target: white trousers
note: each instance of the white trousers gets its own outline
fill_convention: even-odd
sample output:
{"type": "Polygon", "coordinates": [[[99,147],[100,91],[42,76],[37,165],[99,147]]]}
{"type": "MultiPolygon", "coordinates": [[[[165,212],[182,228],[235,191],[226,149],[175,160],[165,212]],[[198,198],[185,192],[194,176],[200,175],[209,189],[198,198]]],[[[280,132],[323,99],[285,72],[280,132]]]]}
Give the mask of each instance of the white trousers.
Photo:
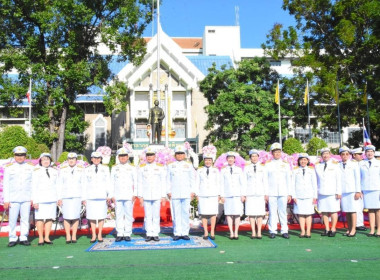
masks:
{"type": "Polygon", "coordinates": [[[356,227],[364,226],[363,207],[364,208],[363,200],[361,197],[358,201],[357,207],[358,207],[356,214],[357,212],[357,218],[356,227]]]}
{"type": "Polygon", "coordinates": [[[120,201],[116,201],[116,207],[115,211],[116,215],[116,224],[117,236],[124,237],[124,236],[128,236],[130,237],[132,233],[133,213],[133,204],[131,200],[118,200],[120,201]]]}
{"type": "Polygon", "coordinates": [[[190,227],[190,221],[189,217],[190,213],[189,214],[190,208],[190,200],[191,199],[188,198],[184,199],[172,199],[173,215],[173,227],[174,235],[177,236],[182,236],[189,235],[190,227]]]}
{"type": "Polygon", "coordinates": [[[281,234],[288,233],[287,216],[287,196],[270,196],[269,199],[269,232],[272,233],[277,234],[277,231],[278,217],[280,218],[281,230],[281,234]]]}
{"type": "Polygon", "coordinates": [[[25,202],[12,202],[10,203],[9,214],[9,228],[10,226],[9,235],[9,242],[16,242],[18,239],[17,235],[16,230],[18,216],[20,213],[20,241],[26,241],[29,233],[29,219],[30,213],[31,203],[32,202],[29,201],[25,202]]]}
{"type": "Polygon", "coordinates": [[[159,235],[160,231],[160,206],[161,200],[144,200],[145,224],[146,235],[149,236],[154,237],[159,235]]]}

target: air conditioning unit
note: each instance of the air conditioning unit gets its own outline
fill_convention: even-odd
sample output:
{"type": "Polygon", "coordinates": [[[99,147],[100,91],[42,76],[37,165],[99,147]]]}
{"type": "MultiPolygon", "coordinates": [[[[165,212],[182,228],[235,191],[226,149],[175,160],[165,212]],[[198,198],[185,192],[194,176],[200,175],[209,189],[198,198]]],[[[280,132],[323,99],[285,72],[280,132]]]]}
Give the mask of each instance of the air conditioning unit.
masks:
{"type": "Polygon", "coordinates": [[[179,110],[174,110],[174,113],[173,118],[176,119],[186,119],[186,109],[181,109],[179,110]]]}
{"type": "Polygon", "coordinates": [[[149,115],[149,114],[148,110],[136,110],[136,114],[135,118],[138,119],[148,119],[149,115]]]}

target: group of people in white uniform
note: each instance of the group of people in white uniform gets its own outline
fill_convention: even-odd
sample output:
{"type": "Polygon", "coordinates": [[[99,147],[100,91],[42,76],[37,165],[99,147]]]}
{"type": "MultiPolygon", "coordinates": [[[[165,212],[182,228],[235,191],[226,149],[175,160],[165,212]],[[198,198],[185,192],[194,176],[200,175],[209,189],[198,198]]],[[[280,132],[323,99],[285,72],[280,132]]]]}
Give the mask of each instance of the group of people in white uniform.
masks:
{"type": "Polygon", "coordinates": [[[281,159],[282,149],[280,143],[273,143],[270,148],[273,158],[264,164],[260,162],[259,151],[255,149],[249,151],[250,162],[242,168],[235,164],[237,153],[231,152],[226,153],[226,163],[220,170],[214,166],[216,155],[216,148],[210,145],[203,148],[204,165],[195,170],[191,162],[185,160],[185,146],[177,146],[174,151],[175,161],[165,166],[156,161],[156,152],[151,146],[145,150],[146,162],[136,167],[129,162],[130,150],[122,148],[117,151],[118,162],[109,172],[109,167],[101,164],[102,154],[94,151],[91,155],[92,166],[85,168],[77,164],[77,153],[68,153],[67,165],[60,168],[59,172],[51,166],[52,159],[49,153],[41,154],[38,167],[26,162],[26,148],[19,146],[14,149],[14,161],[5,167],[3,187],[4,193],[4,208],[9,210],[9,248],[19,243],[28,246],[29,218],[31,206],[35,209],[36,226],[39,238],[38,245],[53,244],[50,238],[52,222],[56,217],[57,205],[62,209],[67,244],[77,243],[77,231],[82,207],[85,206],[87,218],[91,227],[91,243],[103,241],[102,232],[108,206],[112,201],[115,205],[116,221],[116,242],[131,241],[133,218],[133,206],[137,199],[143,205],[145,214],[144,223],[146,234],[145,242],[159,241],[160,225],[160,207],[170,201],[171,205],[173,225],[173,240],[189,240],[190,223],[189,216],[191,199],[198,198],[198,210],[204,230],[203,238],[215,240],[215,227],[220,203],[224,203],[224,210],[229,230],[229,239],[239,239],[239,228],[242,214],[248,215],[252,230],[251,239],[262,239],[262,224],[266,211],[266,203],[269,210],[269,238],[276,238],[279,221],[281,226],[281,237],[289,239],[287,209],[290,202],[294,200],[294,213],[298,214],[301,232],[299,238],[311,238],[312,216],[316,209],[321,212],[325,229],[321,236],[335,237],[338,212],[345,212],[348,226],[345,236],[354,237],[357,229],[367,229],[357,226],[357,220],[363,212],[363,207],[368,209],[370,226],[369,236],[380,236],[380,161],[374,158],[375,147],[371,145],[365,147],[366,159],[358,162],[360,151],[353,152],[344,146],[338,150],[342,161],[331,160],[331,151],[327,148],[321,149],[321,162],[312,166],[308,155],[304,153],[299,154],[298,165],[292,171],[289,164],[281,159]],[[16,222],[20,213],[20,238],[16,234],[16,222]],[[355,154],[356,160],[350,159],[350,153],[355,154]]]}

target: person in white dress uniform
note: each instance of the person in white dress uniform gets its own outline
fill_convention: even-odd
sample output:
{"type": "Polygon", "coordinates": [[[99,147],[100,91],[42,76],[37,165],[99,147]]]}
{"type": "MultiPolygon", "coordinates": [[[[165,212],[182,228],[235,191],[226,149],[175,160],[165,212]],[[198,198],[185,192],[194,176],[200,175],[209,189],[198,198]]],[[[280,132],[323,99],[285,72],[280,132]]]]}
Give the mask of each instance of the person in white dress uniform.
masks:
{"type": "Polygon", "coordinates": [[[259,151],[255,149],[249,150],[249,155],[251,162],[245,166],[244,174],[246,181],[246,186],[243,193],[245,197],[245,213],[249,218],[252,230],[251,239],[262,239],[262,235],[261,233],[263,216],[265,216],[265,204],[268,200],[268,181],[267,172],[264,164],[259,162],[259,151]],[[257,235],[256,232],[256,225],[257,227],[257,235]]]}
{"type": "Polygon", "coordinates": [[[315,168],[317,177],[318,193],[318,209],[322,214],[323,222],[325,225],[325,230],[320,236],[325,236],[334,237],[336,234],[336,227],[338,219],[338,211],[340,211],[340,200],[342,192],[341,183],[341,173],[339,165],[337,161],[331,159],[331,153],[329,148],[324,148],[320,151],[323,162],[316,164],[315,168]],[[330,229],[329,216],[331,216],[331,227],[330,229]]]}
{"type": "Polygon", "coordinates": [[[190,201],[194,198],[196,173],[191,162],[185,161],[185,150],[184,146],[176,146],[174,152],[176,161],[168,164],[167,181],[167,194],[171,202],[173,218],[173,229],[174,233],[173,240],[175,241],[181,238],[185,240],[190,240],[189,234],[190,228],[190,221],[189,217],[190,213],[190,201]]]}
{"type": "Polygon", "coordinates": [[[164,206],[166,203],[166,168],[162,164],[155,162],[156,158],[156,152],[152,147],[148,147],[145,152],[147,163],[140,164],[137,173],[137,193],[141,203],[144,207],[145,216],[144,223],[145,223],[146,237],[145,241],[148,242],[152,240],[159,241],[160,225],[160,210],[161,202],[164,206]]]}
{"type": "Polygon", "coordinates": [[[33,206],[35,209],[36,226],[39,237],[38,245],[42,245],[47,244],[52,245],[53,243],[50,239],[50,233],[52,225],[52,221],[56,218],[58,197],[57,195],[58,171],[51,167],[51,155],[48,153],[41,153],[39,160],[39,166],[34,170],[32,180],[32,196],[33,206]]]}
{"type": "Polygon", "coordinates": [[[268,192],[269,200],[268,198],[269,212],[269,238],[274,239],[276,236],[277,232],[278,216],[281,224],[281,234],[283,238],[287,239],[289,238],[287,221],[287,205],[291,200],[291,172],[289,163],[281,159],[282,146],[278,143],[273,143],[270,148],[270,150],[273,156],[273,160],[266,161],[266,165],[268,178],[268,192]]]}
{"type": "MultiPolygon", "coordinates": [[[[357,206],[358,207],[356,211],[357,218],[356,223],[356,230],[362,231],[366,231],[367,229],[364,224],[364,216],[363,211],[364,209],[363,196],[361,193],[361,197],[358,199],[357,206]]],[[[364,160],[363,159],[363,152],[362,148],[356,148],[352,150],[351,151],[352,157],[357,163],[359,165],[360,161],[364,160]]],[[[359,171],[360,171],[360,167],[359,166],[359,171]]]]}
{"type": "Polygon", "coordinates": [[[69,152],[67,158],[68,165],[62,166],[60,169],[58,180],[58,205],[62,207],[62,211],[66,236],[66,244],[77,243],[77,233],[83,199],[83,191],[85,180],[85,171],[84,167],[77,165],[77,154],[73,152],[69,152]]]}
{"type": "Polygon", "coordinates": [[[317,201],[317,181],[315,172],[314,167],[310,166],[310,162],[309,157],[307,153],[300,153],[298,159],[298,166],[294,167],[292,175],[292,195],[294,202],[294,213],[298,214],[299,218],[300,228],[301,232],[299,236],[301,238],[311,238],[312,215],[315,212],[314,207],[317,201]]]}
{"type": "Polygon", "coordinates": [[[349,237],[354,237],[356,234],[356,212],[358,208],[359,199],[361,198],[360,175],[360,170],[357,162],[353,160],[350,160],[350,152],[349,148],[344,146],[339,149],[341,160],[339,164],[341,172],[342,195],[341,200],[341,211],[346,213],[346,217],[348,228],[347,232],[342,235],[349,237]]]}
{"type": "Polygon", "coordinates": [[[16,230],[17,220],[20,213],[20,232],[19,243],[22,245],[29,246],[30,242],[28,241],[29,227],[29,220],[31,205],[31,194],[32,176],[34,168],[33,164],[25,162],[26,158],[27,149],[21,146],[17,146],[13,150],[15,161],[6,165],[4,170],[3,187],[4,207],[5,211],[9,209],[9,240],[8,247],[12,247],[16,245],[18,241],[16,230]]]}
{"type": "Polygon", "coordinates": [[[215,159],[217,150],[213,145],[210,145],[203,147],[202,152],[203,150],[204,167],[200,167],[197,171],[196,184],[196,194],[198,201],[198,211],[201,216],[204,232],[203,239],[208,239],[209,232],[208,229],[208,220],[209,218],[211,223],[210,234],[210,239],[215,240],[215,235],[216,217],[218,213],[218,208],[219,202],[221,195],[221,190],[220,173],[218,168],[214,167],[213,163],[215,159]]]}
{"type": "Polygon", "coordinates": [[[116,204],[116,226],[117,236],[115,241],[119,242],[123,240],[127,241],[131,241],[133,217],[133,208],[135,200],[137,196],[137,174],[135,166],[128,162],[131,151],[125,148],[121,148],[116,152],[120,163],[112,167],[111,174],[111,180],[113,191],[112,201],[116,204]]]}
{"type": "Polygon", "coordinates": [[[243,193],[245,188],[245,179],[242,168],[235,165],[236,152],[227,152],[227,166],[222,168],[221,173],[221,182],[223,190],[223,195],[222,200],[224,203],[224,212],[226,216],[229,229],[230,233],[230,240],[236,239],[235,240],[239,239],[238,232],[240,224],[240,218],[243,213],[243,207],[244,197],[243,193]]]}
{"type": "Polygon", "coordinates": [[[97,238],[99,242],[103,242],[102,233],[105,219],[107,215],[107,204],[113,196],[111,184],[109,166],[101,164],[102,156],[101,152],[92,152],[91,157],[92,165],[86,168],[85,175],[85,181],[84,196],[86,208],[86,217],[90,222],[92,237],[90,243],[95,243],[97,238]],[[96,233],[96,223],[98,220],[98,233],[96,233]]]}
{"type": "Polygon", "coordinates": [[[359,163],[360,168],[361,184],[361,188],[364,198],[364,207],[370,212],[368,212],[370,227],[369,237],[374,237],[372,236],[380,237],[380,161],[374,158],[375,148],[373,145],[367,145],[365,148],[366,159],[359,163]],[[377,225],[377,230],[375,234],[375,228],[377,225]]]}

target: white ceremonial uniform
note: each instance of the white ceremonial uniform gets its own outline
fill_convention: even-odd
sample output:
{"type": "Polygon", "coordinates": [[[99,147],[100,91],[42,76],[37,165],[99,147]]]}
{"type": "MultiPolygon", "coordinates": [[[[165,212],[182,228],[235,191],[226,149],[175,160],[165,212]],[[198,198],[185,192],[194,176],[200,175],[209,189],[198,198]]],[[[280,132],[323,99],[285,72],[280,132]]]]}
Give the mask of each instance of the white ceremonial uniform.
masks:
{"type": "Polygon", "coordinates": [[[217,215],[219,202],[218,201],[218,196],[222,196],[222,191],[221,187],[220,174],[218,168],[212,166],[208,168],[209,167],[203,166],[205,167],[200,167],[197,171],[196,184],[196,188],[195,193],[198,197],[198,210],[200,215],[217,215]]]}
{"type": "Polygon", "coordinates": [[[341,174],[340,170],[339,163],[330,159],[329,161],[316,164],[315,170],[316,170],[318,190],[318,210],[321,212],[330,212],[334,213],[340,211],[340,200],[335,197],[342,194],[341,181],[341,174]]]}
{"type": "Polygon", "coordinates": [[[229,165],[221,169],[221,182],[223,190],[223,196],[225,199],[224,207],[224,211],[225,215],[235,215],[239,216],[243,214],[243,204],[241,200],[245,187],[246,181],[243,172],[242,168],[235,165],[229,167],[229,165]]]}
{"type": "Polygon", "coordinates": [[[341,208],[343,212],[347,212],[354,213],[358,208],[359,200],[354,200],[355,193],[361,192],[360,181],[360,170],[358,165],[356,161],[350,160],[345,163],[341,162],[339,164],[341,172],[341,183],[342,189],[341,208]]]}
{"type": "Polygon", "coordinates": [[[16,162],[6,165],[4,170],[3,189],[4,203],[10,203],[9,214],[9,224],[10,228],[9,233],[9,242],[15,242],[19,239],[16,234],[16,228],[18,215],[20,214],[20,241],[26,241],[29,233],[29,220],[31,204],[31,197],[32,175],[34,168],[33,164],[25,162],[21,164],[16,162]]]}
{"type": "Polygon", "coordinates": [[[314,167],[306,166],[305,168],[301,167],[294,167],[292,175],[292,190],[291,194],[293,198],[297,200],[294,206],[294,213],[302,215],[309,215],[314,214],[315,210],[314,209],[313,199],[317,197],[317,181],[315,172],[314,167]]]}
{"type": "Polygon", "coordinates": [[[268,195],[268,177],[266,168],[264,164],[259,163],[253,164],[252,162],[244,167],[244,176],[246,180],[245,189],[243,190],[243,194],[246,198],[245,203],[245,214],[248,216],[261,216],[265,215],[265,195],[268,195]]]}
{"type": "Polygon", "coordinates": [[[132,199],[137,196],[137,174],[136,169],[133,165],[129,163],[121,164],[120,163],[112,167],[111,174],[111,181],[113,189],[113,193],[116,201],[116,224],[117,236],[122,237],[128,237],[132,234],[133,212],[133,203],[132,199]]]}
{"type": "Polygon", "coordinates": [[[145,223],[146,235],[152,237],[158,236],[160,232],[160,207],[161,199],[166,197],[166,168],[161,164],[153,162],[140,165],[137,171],[137,191],[138,197],[143,198],[144,200],[145,223]]]}
{"type": "Polygon", "coordinates": [[[273,159],[273,160],[268,161],[265,165],[267,169],[268,180],[269,212],[269,220],[268,224],[270,233],[276,234],[277,232],[278,217],[279,217],[281,226],[281,234],[288,233],[287,216],[287,200],[289,195],[291,195],[291,173],[289,164],[281,159],[277,160],[273,159]]]}
{"type": "Polygon", "coordinates": [[[84,194],[85,174],[85,169],[81,166],[75,165],[74,167],[66,166],[62,167],[59,172],[58,183],[58,200],[62,200],[62,206],[63,218],[69,220],[74,220],[80,218],[80,212],[84,194]]]}
{"type": "Polygon", "coordinates": [[[55,219],[56,217],[57,203],[58,199],[57,192],[57,187],[58,171],[51,167],[46,168],[41,166],[35,169],[33,173],[32,180],[32,198],[33,204],[37,204],[40,206],[35,211],[35,220],[48,219],[55,219]]]}
{"type": "Polygon", "coordinates": [[[167,180],[167,194],[171,193],[171,197],[173,218],[173,230],[175,236],[185,236],[189,235],[190,227],[190,221],[189,217],[190,213],[190,203],[191,193],[195,193],[195,186],[196,174],[194,169],[191,163],[186,161],[176,161],[168,165],[167,180]]]}
{"type": "Polygon", "coordinates": [[[359,166],[360,166],[361,188],[364,198],[364,207],[368,209],[380,209],[380,161],[376,159],[370,160],[371,165],[369,163],[369,159],[364,160],[360,161],[359,166]]]}
{"type": "Polygon", "coordinates": [[[85,175],[84,200],[86,200],[86,218],[90,220],[105,219],[107,215],[107,198],[111,198],[113,196],[112,191],[109,168],[108,166],[100,164],[98,166],[98,170],[96,173],[96,167],[94,164],[86,168],[85,175]]]}

